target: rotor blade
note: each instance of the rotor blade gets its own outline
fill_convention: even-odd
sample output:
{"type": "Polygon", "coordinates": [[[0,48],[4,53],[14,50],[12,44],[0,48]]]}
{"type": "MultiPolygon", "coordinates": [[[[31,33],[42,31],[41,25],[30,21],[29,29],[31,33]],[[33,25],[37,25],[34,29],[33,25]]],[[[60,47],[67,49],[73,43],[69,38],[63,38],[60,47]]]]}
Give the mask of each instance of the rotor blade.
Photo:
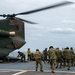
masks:
{"type": "MultiPolygon", "coordinates": [[[[24,19],[18,18],[19,19],[23,21],[31,24],[38,24],[27,20],[24,20],[24,19]]],[[[17,18],[17,17],[16,17],[17,18]]]]}
{"type": "Polygon", "coordinates": [[[0,15],[2,17],[6,17],[6,15],[4,14],[2,15],[0,15]]]}
{"type": "Polygon", "coordinates": [[[5,15],[0,15],[2,17],[5,15]]]}
{"type": "Polygon", "coordinates": [[[0,16],[4,16],[2,15],[0,15],[0,16]]]}
{"type": "Polygon", "coordinates": [[[49,9],[54,8],[61,6],[68,5],[68,4],[72,4],[74,2],[65,1],[60,3],[59,3],[49,6],[37,9],[29,11],[16,14],[14,15],[21,15],[30,14],[41,11],[49,9]]]}

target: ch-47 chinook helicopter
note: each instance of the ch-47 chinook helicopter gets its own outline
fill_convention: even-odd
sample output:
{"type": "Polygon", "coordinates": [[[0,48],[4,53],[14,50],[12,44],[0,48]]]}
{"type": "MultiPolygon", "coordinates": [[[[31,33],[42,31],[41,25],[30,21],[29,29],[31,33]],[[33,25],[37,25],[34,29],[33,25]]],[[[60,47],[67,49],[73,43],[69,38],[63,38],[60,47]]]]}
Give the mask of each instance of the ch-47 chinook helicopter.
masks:
{"type": "Polygon", "coordinates": [[[16,17],[18,15],[26,15],[34,13],[45,10],[55,8],[61,6],[67,5],[72,3],[73,2],[66,1],[64,2],[58,3],[53,5],[41,8],[29,11],[15,14],[6,14],[0,15],[0,17],[4,17],[6,19],[1,19],[0,22],[0,59],[4,59],[8,54],[9,56],[9,53],[17,49],[19,49],[26,43],[25,40],[24,22],[26,22],[32,24],[36,24],[36,23],[26,20],[16,17]]]}

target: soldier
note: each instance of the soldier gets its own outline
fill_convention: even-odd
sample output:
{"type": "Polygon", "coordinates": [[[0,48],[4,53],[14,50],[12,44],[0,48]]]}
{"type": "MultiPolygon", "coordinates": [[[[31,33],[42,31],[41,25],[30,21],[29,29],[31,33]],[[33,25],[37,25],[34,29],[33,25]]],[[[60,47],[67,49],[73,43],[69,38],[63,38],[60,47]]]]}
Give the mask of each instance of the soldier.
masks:
{"type": "Polygon", "coordinates": [[[27,51],[28,57],[28,61],[31,61],[31,52],[29,47],[27,51]]]}
{"type": "Polygon", "coordinates": [[[71,63],[73,67],[74,65],[74,52],[72,47],[70,48],[71,54],[71,63]]]}
{"type": "Polygon", "coordinates": [[[74,67],[75,65],[75,52],[74,54],[74,67]]]}
{"type": "Polygon", "coordinates": [[[50,61],[51,69],[52,69],[52,73],[54,73],[54,71],[56,63],[56,53],[54,48],[52,47],[54,46],[50,46],[48,52],[49,57],[50,61]]]}
{"type": "Polygon", "coordinates": [[[34,53],[31,53],[31,60],[34,61],[36,59],[34,57],[34,53]]]}
{"type": "Polygon", "coordinates": [[[44,59],[43,60],[45,64],[47,61],[47,48],[45,48],[44,52],[43,50],[44,59]]]}
{"type": "Polygon", "coordinates": [[[38,50],[40,49],[36,49],[36,53],[35,51],[34,55],[36,63],[36,72],[38,68],[38,64],[40,64],[40,71],[43,72],[43,68],[42,61],[43,54],[38,50]]]}
{"type": "Polygon", "coordinates": [[[66,47],[65,54],[66,54],[66,58],[68,67],[68,70],[70,70],[71,60],[71,50],[70,52],[69,47],[66,47]]]}
{"type": "Polygon", "coordinates": [[[56,48],[56,54],[57,58],[56,62],[57,60],[57,65],[56,67],[57,69],[60,62],[60,67],[59,68],[63,67],[62,66],[62,51],[58,49],[60,48],[56,48]]]}
{"type": "Polygon", "coordinates": [[[63,67],[66,67],[66,48],[64,48],[62,52],[63,52],[63,58],[62,56],[63,60],[63,67]]]}
{"type": "Polygon", "coordinates": [[[21,57],[21,62],[25,62],[25,58],[26,60],[25,55],[25,54],[19,51],[18,52],[18,56],[16,57],[21,57]]]}

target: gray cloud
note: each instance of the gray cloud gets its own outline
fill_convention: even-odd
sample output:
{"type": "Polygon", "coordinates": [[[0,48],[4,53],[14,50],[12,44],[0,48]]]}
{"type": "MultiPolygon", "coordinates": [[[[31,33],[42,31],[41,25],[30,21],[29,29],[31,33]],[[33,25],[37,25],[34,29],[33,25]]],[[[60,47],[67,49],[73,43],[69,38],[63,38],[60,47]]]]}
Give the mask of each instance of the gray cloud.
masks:
{"type": "Polygon", "coordinates": [[[64,20],[61,22],[71,24],[75,24],[75,21],[73,20],[64,20]]]}
{"type": "Polygon", "coordinates": [[[71,28],[55,28],[50,30],[51,33],[60,34],[75,34],[75,29],[71,28]]]}

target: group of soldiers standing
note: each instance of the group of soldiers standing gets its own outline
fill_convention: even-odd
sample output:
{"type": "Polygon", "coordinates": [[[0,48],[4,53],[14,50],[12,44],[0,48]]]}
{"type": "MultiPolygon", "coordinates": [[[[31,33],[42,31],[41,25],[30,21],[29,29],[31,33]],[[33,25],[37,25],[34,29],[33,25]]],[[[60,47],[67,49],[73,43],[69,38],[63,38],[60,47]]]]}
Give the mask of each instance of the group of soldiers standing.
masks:
{"type": "MultiPolygon", "coordinates": [[[[75,59],[75,55],[72,47],[71,48],[67,47],[62,50],[58,49],[60,48],[55,48],[52,46],[51,45],[47,51],[47,48],[44,48],[46,49],[42,51],[44,52],[40,52],[39,48],[38,50],[37,48],[35,53],[31,53],[30,49],[29,47],[27,51],[28,57],[28,61],[31,61],[33,57],[35,59],[36,65],[36,72],[38,69],[38,64],[40,64],[40,71],[43,72],[43,68],[42,61],[45,63],[50,63],[50,68],[53,70],[50,72],[54,73],[54,69],[60,67],[58,68],[67,67],[65,66],[69,67],[66,69],[70,70],[70,67],[71,65],[74,66],[75,59]]],[[[21,55],[23,55],[22,58],[24,58],[24,62],[25,60],[25,55],[19,52],[17,52],[21,55]]]]}

